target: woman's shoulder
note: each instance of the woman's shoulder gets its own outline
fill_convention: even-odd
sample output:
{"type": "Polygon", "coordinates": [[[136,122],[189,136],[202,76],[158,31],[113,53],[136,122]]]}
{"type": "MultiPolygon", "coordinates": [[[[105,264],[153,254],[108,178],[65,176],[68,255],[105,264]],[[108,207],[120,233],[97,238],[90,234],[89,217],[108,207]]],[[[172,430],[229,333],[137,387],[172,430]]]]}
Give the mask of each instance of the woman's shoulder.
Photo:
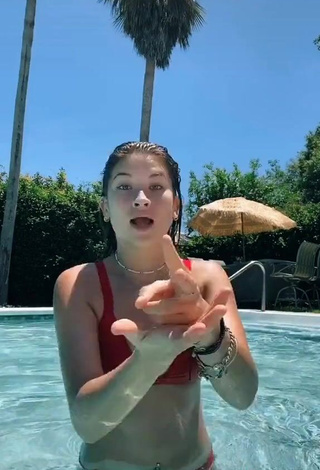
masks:
{"type": "Polygon", "coordinates": [[[100,314],[100,311],[103,305],[96,263],[83,263],[85,264],[76,265],[67,269],[60,274],[55,283],[53,295],[53,301],[54,309],[56,313],[68,311],[77,311],[79,316],[79,312],[89,310],[93,312],[97,318],[100,314]]]}
{"type": "Polygon", "coordinates": [[[216,275],[219,276],[224,275],[225,271],[223,268],[224,263],[214,260],[206,260],[199,258],[190,258],[191,265],[191,269],[194,274],[212,275],[216,275]]]}
{"type": "Polygon", "coordinates": [[[98,275],[96,265],[96,263],[85,263],[83,264],[75,265],[63,271],[58,277],[55,283],[54,290],[54,298],[57,296],[66,300],[71,298],[80,298],[84,301],[89,301],[95,293],[99,285],[98,280],[98,275]]]}
{"type": "Polygon", "coordinates": [[[83,264],[75,265],[63,271],[58,277],[56,281],[56,285],[67,284],[71,283],[74,284],[77,282],[81,283],[86,282],[92,277],[96,270],[95,263],[85,263],[83,264]]]}
{"type": "Polygon", "coordinates": [[[222,287],[230,287],[230,282],[222,264],[214,260],[192,259],[191,262],[191,270],[192,274],[200,287],[205,290],[209,289],[215,291],[222,287]]]}

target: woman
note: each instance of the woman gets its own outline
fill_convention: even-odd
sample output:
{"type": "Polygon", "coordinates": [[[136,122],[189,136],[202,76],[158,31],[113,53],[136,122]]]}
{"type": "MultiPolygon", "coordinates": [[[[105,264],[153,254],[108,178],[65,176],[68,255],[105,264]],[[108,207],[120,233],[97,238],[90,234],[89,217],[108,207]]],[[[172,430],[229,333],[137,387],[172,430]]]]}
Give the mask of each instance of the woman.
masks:
{"type": "Polygon", "coordinates": [[[54,294],[54,311],[61,366],[72,423],[76,432],[83,440],[79,461],[82,468],[97,470],[210,470],[216,469],[211,443],[204,424],[200,398],[200,376],[207,378],[217,393],[227,402],[238,409],[245,409],[253,402],[258,386],[257,371],[250,353],[229,280],[224,271],[217,263],[201,260],[181,261],[173,245],[180,231],[182,208],[179,168],[165,148],[151,143],[129,142],[116,148],[106,163],[103,179],[103,195],[100,207],[107,240],[107,257],[101,262],[76,266],[63,272],[56,282],[54,294]]]}

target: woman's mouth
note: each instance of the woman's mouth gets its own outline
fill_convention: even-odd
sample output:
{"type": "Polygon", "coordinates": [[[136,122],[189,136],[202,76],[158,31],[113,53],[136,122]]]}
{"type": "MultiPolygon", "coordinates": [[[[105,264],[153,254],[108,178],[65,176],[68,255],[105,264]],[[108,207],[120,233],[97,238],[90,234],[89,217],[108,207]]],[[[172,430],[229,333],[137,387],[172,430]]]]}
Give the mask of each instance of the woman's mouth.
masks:
{"type": "Polygon", "coordinates": [[[135,228],[139,230],[144,230],[149,228],[154,224],[154,220],[150,218],[146,217],[138,217],[130,220],[130,224],[135,228]]]}

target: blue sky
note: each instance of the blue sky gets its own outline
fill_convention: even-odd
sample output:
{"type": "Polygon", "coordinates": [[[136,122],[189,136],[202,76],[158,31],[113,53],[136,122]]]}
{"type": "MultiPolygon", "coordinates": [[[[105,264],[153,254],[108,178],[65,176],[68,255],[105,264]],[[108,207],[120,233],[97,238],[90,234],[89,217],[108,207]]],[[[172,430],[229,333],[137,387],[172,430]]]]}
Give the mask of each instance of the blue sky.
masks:
{"type": "MultiPolygon", "coordinates": [[[[265,167],[269,159],[279,159],[283,166],[303,148],[306,134],[320,123],[320,53],[312,43],[320,33],[320,0],[199,0],[206,9],[206,24],[194,34],[189,51],[175,50],[169,70],[156,73],[151,139],[168,147],[182,169],[183,193],[186,198],[190,169],[201,175],[204,164],[212,161],[217,166],[230,169],[234,161],[245,171],[251,158],[260,158],[265,167]]],[[[139,131],[144,62],[133,50],[132,43],[113,27],[108,8],[92,0],[38,0],[37,12],[25,126],[22,172],[55,176],[60,167],[64,167],[71,183],[99,180],[106,158],[113,147],[124,141],[138,139],[139,131]]],[[[0,10],[2,21],[0,39],[1,72],[0,77],[0,162],[8,171],[14,104],[19,64],[25,0],[1,1],[0,10]]]]}

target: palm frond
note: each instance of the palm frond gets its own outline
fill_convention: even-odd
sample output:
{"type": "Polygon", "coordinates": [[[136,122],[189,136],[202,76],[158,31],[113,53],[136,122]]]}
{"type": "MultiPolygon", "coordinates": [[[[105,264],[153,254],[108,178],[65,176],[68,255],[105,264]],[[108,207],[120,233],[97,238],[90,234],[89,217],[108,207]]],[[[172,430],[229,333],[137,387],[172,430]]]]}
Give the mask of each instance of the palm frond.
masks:
{"type": "Polygon", "coordinates": [[[107,4],[111,7],[115,27],[133,40],[134,47],[138,54],[146,58],[155,60],[157,67],[165,69],[169,66],[170,58],[174,48],[177,44],[184,49],[188,47],[193,31],[203,25],[204,21],[204,8],[195,0],[98,0],[100,3],[107,4]]]}

